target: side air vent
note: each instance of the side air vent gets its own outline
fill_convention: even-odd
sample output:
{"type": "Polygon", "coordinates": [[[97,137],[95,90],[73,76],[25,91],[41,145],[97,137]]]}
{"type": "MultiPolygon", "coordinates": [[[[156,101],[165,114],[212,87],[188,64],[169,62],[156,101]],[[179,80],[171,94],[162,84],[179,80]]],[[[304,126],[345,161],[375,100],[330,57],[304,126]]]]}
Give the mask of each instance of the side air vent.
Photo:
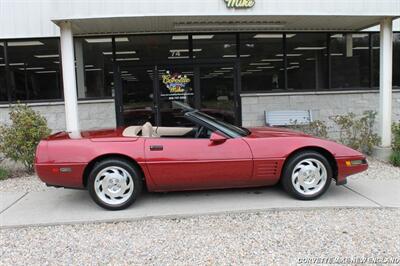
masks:
{"type": "Polygon", "coordinates": [[[255,162],[254,168],[255,166],[255,173],[254,175],[257,179],[257,177],[262,178],[274,177],[277,175],[278,163],[279,162],[273,161],[257,161],[259,162],[255,162]]]}

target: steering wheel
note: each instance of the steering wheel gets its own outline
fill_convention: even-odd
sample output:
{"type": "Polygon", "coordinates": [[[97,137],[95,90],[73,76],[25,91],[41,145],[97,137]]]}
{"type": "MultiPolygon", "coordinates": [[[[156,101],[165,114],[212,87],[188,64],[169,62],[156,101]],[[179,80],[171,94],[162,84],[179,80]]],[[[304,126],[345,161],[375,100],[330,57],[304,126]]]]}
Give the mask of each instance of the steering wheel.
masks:
{"type": "Polygon", "coordinates": [[[200,137],[202,132],[203,132],[204,128],[204,126],[200,126],[197,131],[195,135],[195,138],[199,138],[200,137]]]}

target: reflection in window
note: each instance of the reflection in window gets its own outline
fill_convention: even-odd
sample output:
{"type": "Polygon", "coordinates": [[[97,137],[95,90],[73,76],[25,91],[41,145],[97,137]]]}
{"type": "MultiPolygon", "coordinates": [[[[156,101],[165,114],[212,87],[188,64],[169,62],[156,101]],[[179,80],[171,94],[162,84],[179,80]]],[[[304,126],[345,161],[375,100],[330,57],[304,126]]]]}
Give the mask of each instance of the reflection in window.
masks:
{"type": "MultiPolygon", "coordinates": [[[[241,69],[242,85],[242,91],[271,91],[284,88],[283,53],[283,34],[263,34],[241,34],[240,37],[241,69]]],[[[291,37],[295,35],[292,33],[291,37]]]]}
{"type": "MultiPolygon", "coordinates": [[[[112,70],[112,37],[107,38],[76,38],[75,41],[76,76],[77,82],[78,98],[108,97],[112,96],[113,77],[112,70]]],[[[127,41],[127,38],[116,38],[116,42],[120,42],[127,41]]]]}
{"type": "MultiPolygon", "coordinates": [[[[193,42],[193,58],[198,59],[205,59],[203,58],[212,59],[218,59],[225,58],[223,59],[235,58],[237,57],[236,34],[208,34],[196,35],[196,34],[192,36],[193,42]]],[[[242,55],[243,58],[247,55],[242,55]]]]}
{"type": "Polygon", "coordinates": [[[185,66],[164,65],[158,71],[158,75],[160,99],[159,107],[160,111],[161,125],[166,126],[190,126],[192,125],[183,115],[180,108],[177,108],[174,104],[176,101],[184,103],[189,106],[194,107],[194,74],[193,67],[189,65],[185,66]]]}
{"type": "Polygon", "coordinates": [[[352,88],[369,87],[369,33],[357,33],[353,34],[349,33],[347,34],[333,34],[330,39],[331,45],[331,62],[332,80],[331,84],[332,88],[352,88]]]}
{"type": "Polygon", "coordinates": [[[130,64],[128,65],[137,64],[153,64],[157,61],[175,61],[181,59],[189,59],[189,46],[188,35],[147,35],[145,36],[129,36],[117,38],[115,39],[123,39],[127,41],[116,42],[117,50],[116,54],[117,58],[116,61],[121,65],[130,64]]]}
{"type": "Polygon", "coordinates": [[[11,41],[7,43],[8,59],[10,74],[10,80],[11,96],[12,100],[34,100],[57,99],[61,99],[61,81],[59,63],[59,58],[58,39],[40,39],[36,40],[31,40],[11,41]]]}
{"type": "Polygon", "coordinates": [[[287,42],[287,60],[288,90],[307,90],[322,89],[327,87],[327,35],[324,33],[304,33],[300,34],[287,34],[286,44],[287,42]]]}
{"type": "Polygon", "coordinates": [[[153,92],[153,85],[152,74],[153,70],[151,68],[137,67],[125,65],[120,68],[123,99],[123,109],[124,125],[141,125],[148,122],[155,124],[155,116],[153,108],[153,101],[154,97],[153,92]]]}
{"type": "Polygon", "coordinates": [[[373,45],[372,54],[372,83],[371,81],[372,87],[379,87],[379,81],[380,61],[380,37],[379,33],[374,33],[371,35],[372,41],[372,47],[373,45]]]}
{"type": "Polygon", "coordinates": [[[202,111],[219,119],[233,124],[235,123],[234,104],[234,70],[233,65],[214,65],[216,66],[200,67],[200,78],[201,100],[201,111],[202,111]]]}
{"type": "Polygon", "coordinates": [[[8,96],[6,84],[6,76],[5,67],[4,48],[4,43],[2,42],[0,42],[0,102],[3,102],[8,101],[8,96]]]}
{"type": "Polygon", "coordinates": [[[400,33],[394,33],[393,36],[394,41],[393,46],[393,86],[400,87],[400,33]]]}

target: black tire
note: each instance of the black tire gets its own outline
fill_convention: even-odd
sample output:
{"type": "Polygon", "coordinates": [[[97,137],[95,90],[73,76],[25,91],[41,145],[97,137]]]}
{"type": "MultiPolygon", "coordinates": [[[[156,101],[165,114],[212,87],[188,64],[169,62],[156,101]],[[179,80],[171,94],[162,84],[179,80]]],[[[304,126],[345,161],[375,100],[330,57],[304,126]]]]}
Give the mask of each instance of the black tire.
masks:
{"type": "Polygon", "coordinates": [[[90,195],[94,202],[103,208],[110,210],[121,210],[126,208],[133,204],[142,191],[143,184],[142,180],[143,178],[140,170],[134,165],[126,160],[120,159],[114,158],[116,159],[106,159],[99,162],[95,164],[89,175],[88,180],[87,187],[90,195]],[[95,185],[95,181],[96,177],[100,172],[109,167],[117,167],[123,169],[129,173],[133,181],[133,193],[123,203],[115,204],[110,204],[104,201],[96,194],[95,185]]]}
{"type": "Polygon", "coordinates": [[[329,162],[324,156],[317,152],[309,150],[311,151],[303,151],[291,156],[285,164],[284,168],[282,172],[281,183],[285,191],[290,195],[297,199],[304,200],[313,200],[318,198],[325,193],[328,189],[332,180],[333,174],[332,168],[329,162]],[[294,169],[298,163],[307,159],[312,159],[317,160],[322,163],[325,167],[327,175],[326,181],[322,188],[316,194],[308,195],[302,194],[296,190],[295,186],[292,181],[292,176],[294,169]]]}

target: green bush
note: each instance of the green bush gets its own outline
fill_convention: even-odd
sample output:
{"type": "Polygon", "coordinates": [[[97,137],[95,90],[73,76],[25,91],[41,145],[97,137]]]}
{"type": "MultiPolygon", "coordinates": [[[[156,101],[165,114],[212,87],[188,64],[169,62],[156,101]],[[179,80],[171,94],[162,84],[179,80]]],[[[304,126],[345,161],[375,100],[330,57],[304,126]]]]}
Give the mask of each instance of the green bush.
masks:
{"type": "Polygon", "coordinates": [[[291,129],[301,131],[309,135],[310,135],[321,138],[328,138],[328,129],[324,121],[317,120],[313,121],[308,124],[298,124],[296,119],[293,123],[294,124],[288,127],[291,128],[291,129]]]}
{"type": "Polygon", "coordinates": [[[400,151],[393,151],[393,152],[390,158],[391,163],[395,166],[400,167],[400,151]]]}
{"type": "Polygon", "coordinates": [[[46,119],[26,105],[19,104],[12,107],[10,113],[11,126],[0,126],[0,151],[8,158],[12,160],[23,164],[28,172],[32,172],[35,154],[35,150],[40,140],[44,138],[50,134],[50,129],[48,128],[46,119]]]}
{"type": "Polygon", "coordinates": [[[392,154],[390,159],[393,165],[399,167],[400,167],[400,123],[394,123],[392,127],[393,137],[393,144],[392,146],[393,150],[393,154],[392,154]]]}
{"type": "Polygon", "coordinates": [[[3,180],[8,178],[9,174],[7,170],[3,168],[0,167],[0,180],[3,180]]]}
{"type": "Polygon", "coordinates": [[[373,147],[379,144],[379,138],[377,134],[373,132],[373,128],[375,123],[376,112],[372,111],[364,111],[361,117],[356,117],[355,113],[350,113],[342,115],[338,115],[330,118],[335,122],[339,128],[339,141],[345,145],[351,147],[367,154],[371,154],[373,147]]]}

